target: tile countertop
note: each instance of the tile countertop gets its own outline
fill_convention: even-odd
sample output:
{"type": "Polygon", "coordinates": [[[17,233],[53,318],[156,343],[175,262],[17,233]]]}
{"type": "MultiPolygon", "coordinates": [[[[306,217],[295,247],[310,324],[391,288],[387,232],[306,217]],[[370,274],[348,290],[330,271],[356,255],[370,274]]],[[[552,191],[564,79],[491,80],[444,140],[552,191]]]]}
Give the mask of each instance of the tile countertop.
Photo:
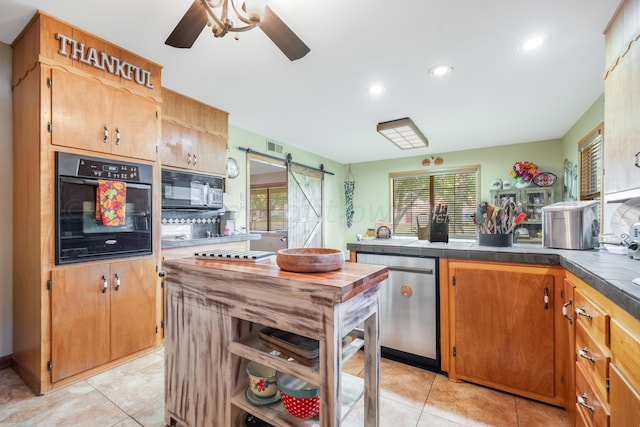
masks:
{"type": "Polygon", "coordinates": [[[625,255],[611,253],[604,250],[567,250],[544,248],[538,245],[526,244],[515,244],[509,248],[482,246],[472,241],[452,241],[448,243],[438,243],[408,238],[392,238],[390,239],[368,239],[347,244],[347,249],[358,252],[453,258],[490,261],[529,263],[552,265],[561,265],[632,315],[640,321],[640,286],[631,282],[635,278],[640,278],[640,260],[634,260],[625,255]]]}
{"type": "Polygon", "coordinates": [[[237,242],[251,240],[258,240],[262,237],[258,234],[230,234],[232,235],[224,236],[207,238],[187,239],[183,240],[177,239],[172,239],[162,240],[161,245],[162,249],[185,247],[216,244],[237,242]]]}

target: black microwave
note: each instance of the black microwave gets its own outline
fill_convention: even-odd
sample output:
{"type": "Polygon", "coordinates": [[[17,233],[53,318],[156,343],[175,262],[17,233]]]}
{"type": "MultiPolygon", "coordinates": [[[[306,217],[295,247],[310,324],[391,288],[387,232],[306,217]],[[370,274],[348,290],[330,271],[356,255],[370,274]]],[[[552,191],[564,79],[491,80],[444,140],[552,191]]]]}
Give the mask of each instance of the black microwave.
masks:
{"type": "Polygon", "coordinates": [[[223,208],[223,192],[224,180],[222,177],[164,169],[162,169],[162,209],[204,209],[211,210],[223,208]]]}

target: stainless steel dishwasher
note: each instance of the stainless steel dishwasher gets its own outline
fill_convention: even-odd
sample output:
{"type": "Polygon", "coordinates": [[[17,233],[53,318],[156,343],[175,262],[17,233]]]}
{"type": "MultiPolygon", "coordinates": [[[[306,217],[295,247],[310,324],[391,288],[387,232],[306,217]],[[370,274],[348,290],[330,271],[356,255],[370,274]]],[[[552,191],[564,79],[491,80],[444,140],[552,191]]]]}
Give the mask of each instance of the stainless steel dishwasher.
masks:
{"type": "Polygon", "coordinates": [[[434,370],[440,370],[439,302],[437,258],[357,253],[357,262],[388,266],[390,277],[381,284],[380,301],[380,343],[383,356],[434,370]]]}

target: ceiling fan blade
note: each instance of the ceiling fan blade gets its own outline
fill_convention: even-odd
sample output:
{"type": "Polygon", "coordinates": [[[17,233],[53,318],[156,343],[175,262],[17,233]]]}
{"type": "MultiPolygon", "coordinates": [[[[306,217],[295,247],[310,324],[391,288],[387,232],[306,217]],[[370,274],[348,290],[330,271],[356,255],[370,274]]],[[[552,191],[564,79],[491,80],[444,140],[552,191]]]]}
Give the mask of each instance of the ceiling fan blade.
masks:
{"type": "Polygon", "coordinates": [[[265,11],[260,27],[263,31],[284,54],[292,61],[302,58],[311,50],[275,13],[267,4],[265,11]]]}
{"type": "Polygon", "coordinates": [[[195,0],[164,43],[170,46],[178,48],[191,48],[194,43],[206,25],[208,20],[208,17],[205,9],[200,0],[195,0]]]}

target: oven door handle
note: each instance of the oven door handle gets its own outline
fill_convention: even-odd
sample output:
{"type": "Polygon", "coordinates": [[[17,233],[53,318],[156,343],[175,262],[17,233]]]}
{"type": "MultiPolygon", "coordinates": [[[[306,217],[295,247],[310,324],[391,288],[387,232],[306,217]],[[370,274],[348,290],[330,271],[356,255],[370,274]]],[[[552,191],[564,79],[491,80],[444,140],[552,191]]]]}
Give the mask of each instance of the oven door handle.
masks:
{"type": "MultiPolygon", "coordinates": [[[[73,184],[86,185],[98,186],[98,180],[77,178],[71,177],[61,177],[61,182],[69,183],[73,184]]],[[[127,188],[139,189],[146,190],[152,186],[149,184],[144,184],[130,183],[125,181],[127,188]]]]}
{"type": "Polygon", "coordinates": [[[433,269],[420,268],[414,267],[393,266],[389,266],[388,269],[390,271],[396,271],[413,273],[428,274],[432,275],[433,273],[433,269]]]}

